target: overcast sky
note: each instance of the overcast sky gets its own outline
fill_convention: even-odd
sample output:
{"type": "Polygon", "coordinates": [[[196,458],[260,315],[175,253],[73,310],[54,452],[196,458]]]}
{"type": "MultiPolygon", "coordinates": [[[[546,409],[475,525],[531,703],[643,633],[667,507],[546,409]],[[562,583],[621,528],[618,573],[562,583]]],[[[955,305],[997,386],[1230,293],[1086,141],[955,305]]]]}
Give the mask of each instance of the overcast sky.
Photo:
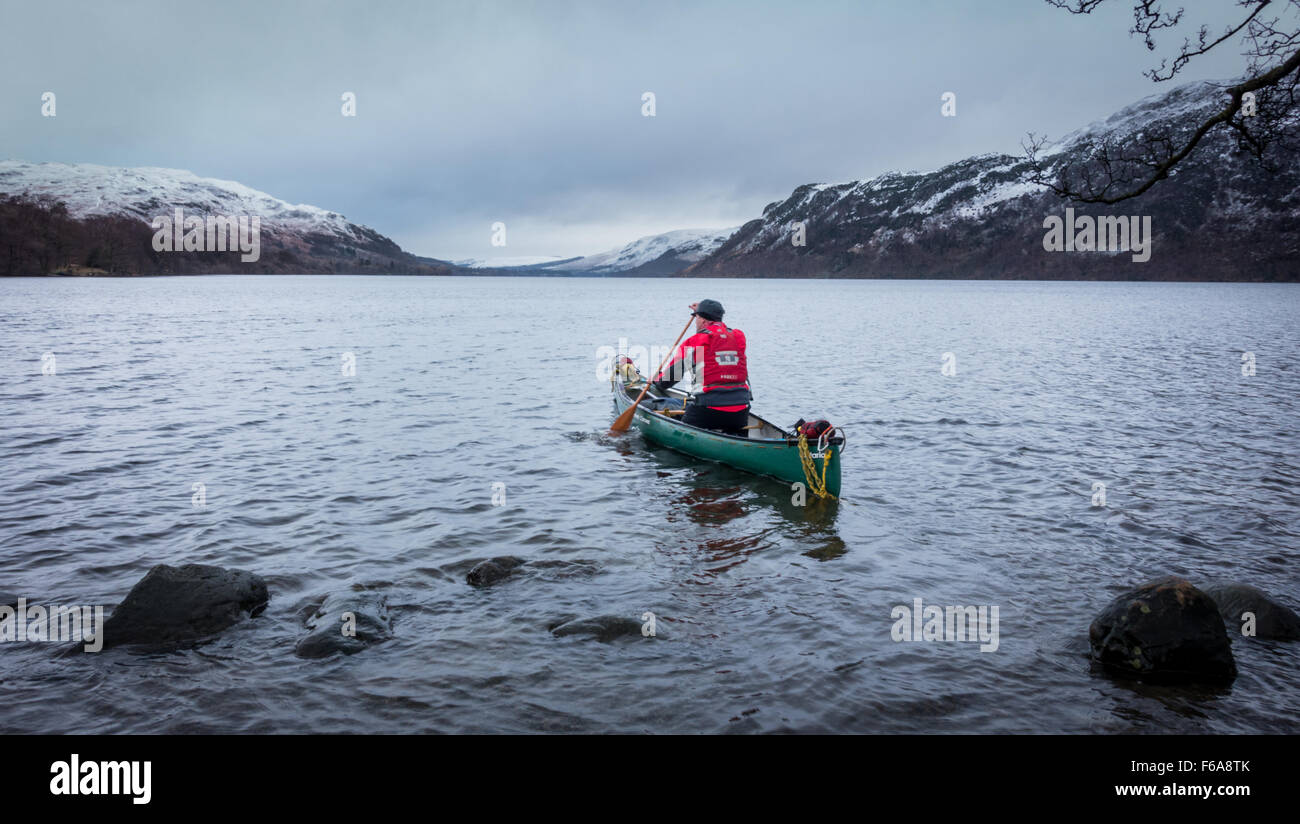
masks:
{"type": "MultiPolygon", "coordinates": [[[[1129,34],[1132,2],[1112,0],[1091,16],[1072,16],[1037,0],[850,2],[366,2],[64,2],[5,3],[0,41],[0,156],[16,159],[183,168],[203,176],[232,179],[286,200],[332,209],[388,235],[410,252],[441,258],[588,254],[671,229],[739,225],[802,183],[857,180],[891,170],[929,169],[989,150],[1016,153],[1027,130],[1059,136],[1162,89],[1140,74],[1159,60],[1129,34]],[[39,116],[43,91],[57,92],[57,118],[39,116]],[[957,117],[942,118],[940,96],[948,90],[957,94],[957,117]],[[507,223],[507,249],[489,245],[494,221],[507,223]],[[344,91],[358,95],[355,119],[340,114],[344,91]],[[656,94],[656,117],[642,116],[642,93],[656,94]]],[[[1175,81],[1230,78],[1245,68],[1234,48],[1194,63],[1175,81]]],[[[1222,21],[1231,3],[1181,2],[1195,20],[1222,21]]]]}

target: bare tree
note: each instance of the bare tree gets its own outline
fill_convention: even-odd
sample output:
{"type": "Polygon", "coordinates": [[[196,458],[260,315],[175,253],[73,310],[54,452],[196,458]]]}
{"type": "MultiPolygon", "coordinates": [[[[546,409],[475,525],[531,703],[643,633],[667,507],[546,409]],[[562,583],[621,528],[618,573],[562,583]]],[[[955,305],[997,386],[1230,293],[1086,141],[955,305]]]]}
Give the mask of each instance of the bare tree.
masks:
{"type": "MultiPolygon", "coordinates": [[[[1177,56],[1143,73],[1155,83],[1171,80],[1194,59],[1238,37],[1248,64],[1242,82],[1222,88],[1227,98],[1225,106],[1185,133],[1149,130],[1121,141],[1107,134],[1091,136],[1079,159],[1053,164],[1041,154],[1047,138],[1030,133],[1023,147],[1034,170],[1032,180],[1075,202],[1112,204],[1141,195],[1159,182],[1196,149],[1206,135],[1217,130],[1228,130],[1235,136],[1237,148],[1267,165],[1279,154],[1288,155],[1296,152],[1298,127],[1296,99],[1300,73],[1300,0],[1235,0],[1241,14],[1240,21],[1214,36],[1207,25],[1201,25],[1194,37],[1185,37],[1177,56]]],[[[1149,51],[1155,51],[1157,33],[1183,25],[1184,9],[1167,14],[1158,0],[1136,0],[1133,7],[1134,24],[1129,33],[1142,36],[1149,51]]],[[[1046,0],[1049,4],[1075,14],[1089,14],[1107,0],[1046,0]]]]}

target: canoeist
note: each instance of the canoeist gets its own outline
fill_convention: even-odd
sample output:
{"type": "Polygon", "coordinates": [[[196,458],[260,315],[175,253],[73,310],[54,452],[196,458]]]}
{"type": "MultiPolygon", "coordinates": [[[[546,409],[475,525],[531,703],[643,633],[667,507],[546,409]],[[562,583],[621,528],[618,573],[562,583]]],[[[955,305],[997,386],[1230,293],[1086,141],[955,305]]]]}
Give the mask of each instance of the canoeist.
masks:
{"type": "Polygon", "coordinates": [[[724,310],[720,302],[706,299],[690,306],[694,316],[696,333],[685,340],[672,358],[652,383],[661,394],[684,377],[687,364],[692,370],[692,383],[695,389],[685,406],[684,422],[694,426],[740,436],[746,436],[752,397],[748,382],[745,335],[741,330],[728,328],[722,321],[724,310]]]}

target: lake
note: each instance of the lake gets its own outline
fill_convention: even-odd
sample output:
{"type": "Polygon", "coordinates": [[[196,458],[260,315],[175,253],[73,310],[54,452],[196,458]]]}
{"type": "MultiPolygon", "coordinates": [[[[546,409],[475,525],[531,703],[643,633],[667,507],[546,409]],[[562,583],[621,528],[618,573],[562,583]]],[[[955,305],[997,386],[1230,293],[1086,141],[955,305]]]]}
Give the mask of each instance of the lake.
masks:
{"type": "Polygon", "coordinates": [[[43,603],[115,605],[153,564],[201,563],[246,569],[265,577],[272,595],[267,611],[201,644],[163,651],[116,648],[85,655],[52,643],[0,643],[5,733],[374,732],[1300,732],[1300,645],[1233,637],[1239,675],[1229,688],[1157,687],[1116,680],[1089,665],[1087,634],[1091,619],[1121,591],[1163,574],[1249,583],[1296,606],[1300,515],[1297,399],[1300,394],[1300,285],[1149,283],[235,276],[121,279],[0,279],[0,348],[8,368],[0,392],[0,588],[43,603]],[[602,346],[667,347],[687,320],[687,304],[717,298],[748,337],[755,412],[781,424],[823,416],[847,430],[842,501],[796,506],[789,485],[701,462],[608,430],[613,415],[602,346]],[[293,654],[306,615],[328,594],[352,588],[387,599],[394,638],[353,655],[307,660],[293,654]],[[969,642],[893,640],[894,607],[924,604],[998,607],[997,650],[969,642]],[[653,613],[655,636],[555,636],[549,629],[567,619],[618,615],[640,623],[653,613]],[[511,578],[483,589],[465,583],[474,563],[507,554],[530,562],[511,578]]]}

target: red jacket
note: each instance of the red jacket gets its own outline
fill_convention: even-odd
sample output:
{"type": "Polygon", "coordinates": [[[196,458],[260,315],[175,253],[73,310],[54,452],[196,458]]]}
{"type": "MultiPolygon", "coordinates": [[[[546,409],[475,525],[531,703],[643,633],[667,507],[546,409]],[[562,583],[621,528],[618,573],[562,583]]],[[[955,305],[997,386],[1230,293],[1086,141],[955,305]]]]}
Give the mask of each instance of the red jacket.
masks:
{"type": "Polygon", "coordinates": [[[702,386],[696,400],[708,407],[725,411],[737,411],[746,407],[752,398],[748,382],[745,335],[740,329],[730,329],[720,322],[709,321],[703,330],[686,339],[662,371],[654,378],[654,382],[681,380],[684,366],[689,363],[702,386]]]}

